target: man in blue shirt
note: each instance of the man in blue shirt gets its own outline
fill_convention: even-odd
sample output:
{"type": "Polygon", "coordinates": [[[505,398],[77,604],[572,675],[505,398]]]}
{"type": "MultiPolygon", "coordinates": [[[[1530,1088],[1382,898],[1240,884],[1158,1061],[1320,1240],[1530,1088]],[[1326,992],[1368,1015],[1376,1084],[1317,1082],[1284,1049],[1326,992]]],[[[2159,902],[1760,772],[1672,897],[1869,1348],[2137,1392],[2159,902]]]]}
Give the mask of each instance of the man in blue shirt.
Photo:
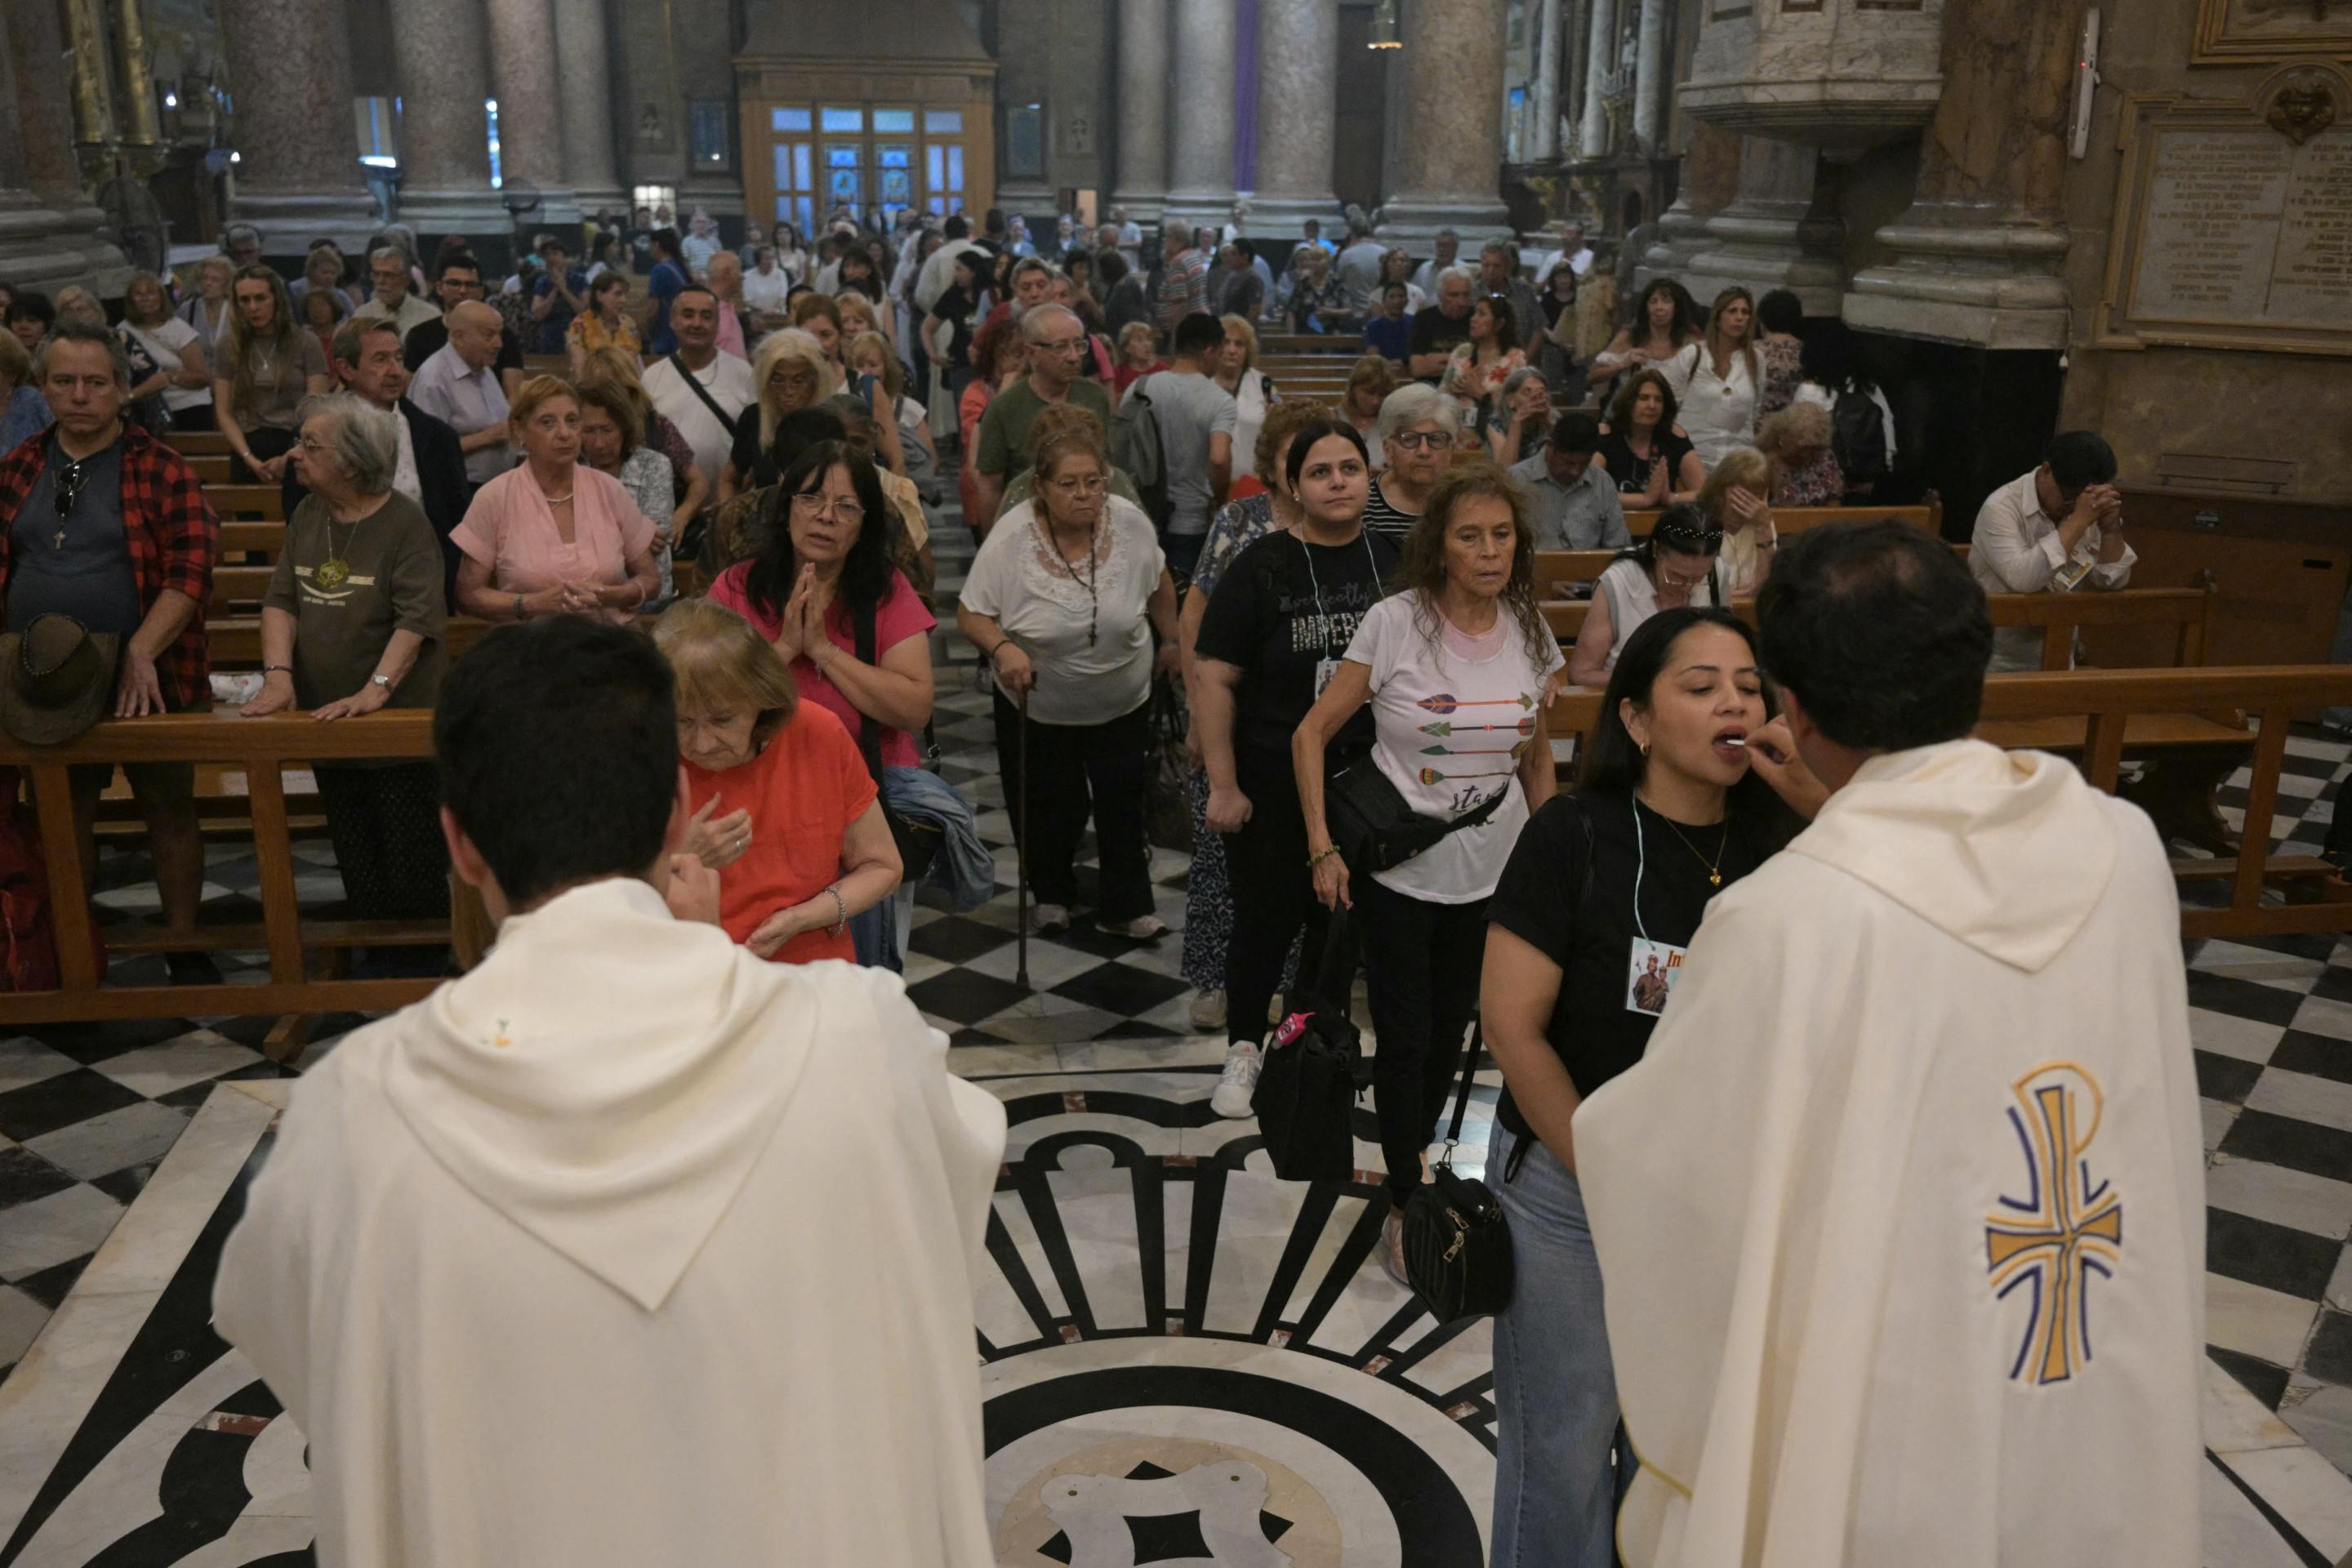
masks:
{"type": "Polygon", "coordinates": [[[675,228],[656,229],[648,241],[654,260],[648,278],[647,291],[652,309],[644,340],[648,359],[667,355],[677,349],[677,339],[670,321],[670,302],[687,285],[687,278],[679,260],[680,239],[675,228]]]}
{"type": "Polygon", "coordinates": [[[544,236],[538,248],[544,270],[531,304],[531,314],[537,325],[536,353],[560,354],[567,352],[567,329],[577,315],[588,309],[586,297],[587,282],[584,269],[572,264],[568,250],[560,239],[544,236]]]}
{"type": "Polygon", "coordinates": [[[1368,349],[1402,366],[1408,359],[1412,322],[1406,312],[1409,290],[1404,283],[1392,281],[1381,287],[1377,301],[1377,313],[1367,319],[1362,334],[1368,349]]]}

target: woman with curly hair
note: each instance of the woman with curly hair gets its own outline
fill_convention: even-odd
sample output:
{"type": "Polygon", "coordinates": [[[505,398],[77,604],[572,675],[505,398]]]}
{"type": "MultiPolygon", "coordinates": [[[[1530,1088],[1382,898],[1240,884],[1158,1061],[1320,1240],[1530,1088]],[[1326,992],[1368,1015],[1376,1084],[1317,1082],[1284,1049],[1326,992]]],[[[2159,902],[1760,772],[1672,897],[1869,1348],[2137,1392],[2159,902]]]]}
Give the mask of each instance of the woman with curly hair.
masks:
{"type": "Polygon", "coordinates": [[[1380,1047],[1374,1065],[1375,1097],[1391,1204],[1382,1254],[1391,1275],[1402,1282],[1402,1208],[1421,1180],[1423,1155],[1447,1094],[1477,996],[1488,904],[1522,826],[1554,793],[1554,769],[1543,711],[1562,657],[1538,607],[1534,576],[1535,532],[1526,491],[1498,465],[1478,458],[1449,468],[1408,537],[1391,595],[1366,614],[1322,693],[1293,736],[1293,759],[1317,897],[1328,909],[1354,909],[1366,962],[1370,1010],[1380,1047]],[[1327,781],[1326,747],[1367,703],[1373,716],[1372,766],[1413,815],[1452,827],[1425,850],[1391,867],[1349,866],[1328,827],[1327,781]]]}

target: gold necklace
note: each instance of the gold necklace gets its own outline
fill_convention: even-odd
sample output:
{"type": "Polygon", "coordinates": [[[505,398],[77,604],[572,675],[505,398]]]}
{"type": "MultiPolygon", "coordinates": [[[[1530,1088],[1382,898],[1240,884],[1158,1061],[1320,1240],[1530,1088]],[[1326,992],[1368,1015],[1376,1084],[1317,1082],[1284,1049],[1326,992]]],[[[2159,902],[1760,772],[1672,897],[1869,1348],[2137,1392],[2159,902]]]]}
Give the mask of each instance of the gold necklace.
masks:
{"type": "Polygon", "coordinates": [[[349,542],[355,542],[356,531],[362,519],[352,519],[345,547],[338,547],[335,542],[335,521],[331,513],[327,521],[329,549],[327,557],[315,571],[314,580],[320,588],[331,590],[340,587],[351,576],[351,567],[343,552],[349,542]]]}
{"type": "Polygon", "coordinates": [[[1722,884],[1722,877],[1719,868],[1727,846],[1728,831],[1727,816],[1722,826],[1722,833],[1712,862],[1692,841],[1677,824],[1662,814],[1657,814],[1675,834],[1708,869],[1708,878],[1711,887],[1719,888],[1722,884]]]}

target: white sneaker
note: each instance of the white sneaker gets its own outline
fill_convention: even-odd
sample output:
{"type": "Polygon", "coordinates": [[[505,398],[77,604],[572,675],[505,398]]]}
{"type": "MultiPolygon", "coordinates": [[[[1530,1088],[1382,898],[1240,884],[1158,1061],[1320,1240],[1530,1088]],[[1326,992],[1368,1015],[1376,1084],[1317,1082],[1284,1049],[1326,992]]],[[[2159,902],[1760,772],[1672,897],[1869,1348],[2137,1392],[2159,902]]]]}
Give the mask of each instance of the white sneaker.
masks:
{"type": "Polygon", "coordinates": [[[1211,1101],[1213,1113],[1223,1119],[1247,1119],[1253,1115],[1252,1100],[1262,1065],[1259,1049],[1247,1044],[1236,1042],[1230,1046],[1223,1070],[1211,1101]]]}
{"type": "Polygon", "coordinates": [[[1066,908],[1058,904],[1040,903],[1031,907],[1030,924],[1032,934],[1047,935],[1057,934],[1067,931],[1069,927],[1069,915],[1066,908]]]}
{"type": "Polygon", "coordinates": [[[1226,994],[1221,989],[1202,990],[1197,993],[1189,1006],[1189,1021],[1197,1031],[1209,1032],[1223,1028],[1226,1018],[1226,994]]]}

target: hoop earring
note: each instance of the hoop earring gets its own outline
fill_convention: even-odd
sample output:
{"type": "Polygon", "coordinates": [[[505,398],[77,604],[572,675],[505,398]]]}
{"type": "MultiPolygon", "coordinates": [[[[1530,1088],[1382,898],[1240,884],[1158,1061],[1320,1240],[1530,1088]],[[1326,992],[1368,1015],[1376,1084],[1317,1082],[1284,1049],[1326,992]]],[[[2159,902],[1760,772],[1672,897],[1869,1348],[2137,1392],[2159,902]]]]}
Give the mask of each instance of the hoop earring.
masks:
{"type": "Polygon", "coordinates": [[[1649,759],[1652,748],[1650,742],[1644,741],[1639,744],[1640,754],[1645,762],[1649,759]]]}

